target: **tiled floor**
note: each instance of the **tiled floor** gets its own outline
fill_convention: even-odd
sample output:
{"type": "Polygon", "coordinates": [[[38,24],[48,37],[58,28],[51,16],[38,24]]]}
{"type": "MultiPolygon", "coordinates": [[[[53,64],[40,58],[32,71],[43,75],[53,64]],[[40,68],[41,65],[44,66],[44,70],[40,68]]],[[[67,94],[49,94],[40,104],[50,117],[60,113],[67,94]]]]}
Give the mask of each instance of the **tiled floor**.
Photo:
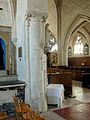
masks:
{"type": "Polygon", "coordinates": [[[79,119],[86,120],[90,120],[90,103],[82,103],[74,106],[68,107],[61,109],[57,109],[52,112],[54,112],[61,117],[61,115],[64,119],[69,120],[81,120],[79,119]]]}
{"type": "MultiPolygon", "coordinates": [[[[61,108],[69,107],[70,106],[79,104],[85,102],[83,103],[90,102],[90,89],[84,88],[82,88],[82,83],[78,81],[74,81],[73,79],[73,95],[77,97],[73,98],[71,98],[67,97],[63,102],[61,108]]],[[[54,109],[58,107],[55,105],[49,105],[48,108],[50,109],[54,109]]]]}
{"type": "MultiPolygon", "coordinates": [[[[73,95],[77,96],[74,98],[68,98],[63,101],[61,108],[65,108],[70,106],[79,105],[81,103],[85,103],[90,102],[90,89],[84,88],[82,88],[82,83],[77,81],[73,81],[73,95]]],[[[58,107],[54,105],[53,107],[53,105],[49,105],[48,107],[49,109],[48,110],[44,115],[46,119],[47,120],[63,120],[65,119],[61,117],[52,112],[52,110],[58,109],[56,108],[58,107]]]]}
{"type": "Polygon", "coordinates": [[[81,82],[73,81],[73,94],[76,95],[76,99],[82,102],[90,102],[90,89],[86,88],[82,88],[81,86],[82,86],[81,82]]]}

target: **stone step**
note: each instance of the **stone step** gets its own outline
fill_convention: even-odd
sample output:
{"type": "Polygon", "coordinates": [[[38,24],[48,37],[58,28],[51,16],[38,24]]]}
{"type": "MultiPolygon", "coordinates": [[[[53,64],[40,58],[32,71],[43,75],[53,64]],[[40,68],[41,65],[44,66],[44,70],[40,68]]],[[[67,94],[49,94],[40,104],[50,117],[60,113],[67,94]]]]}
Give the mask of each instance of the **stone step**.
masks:
{"type": "Polygon", "coordinates": [[[18,80],[18,75],[8,75],[4,76],[0,76],[0,81],[9,81],[18,80]]]}
{"type": "Polygon", "coordinates": [[[7,75],[7,71],[5,70],[0,70],[0,76],[6,76],[7,75]]]}

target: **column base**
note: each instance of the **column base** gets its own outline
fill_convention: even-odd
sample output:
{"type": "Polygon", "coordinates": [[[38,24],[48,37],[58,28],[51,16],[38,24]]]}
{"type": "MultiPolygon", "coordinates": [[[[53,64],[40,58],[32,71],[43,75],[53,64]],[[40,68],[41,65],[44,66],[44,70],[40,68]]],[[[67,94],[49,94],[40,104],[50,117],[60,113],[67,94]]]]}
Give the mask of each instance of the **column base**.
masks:
{"type": "Polygon", "coordinates": [[[76,98],[76,96],[72,94],[67,96],[71,98],[76,98]]]}

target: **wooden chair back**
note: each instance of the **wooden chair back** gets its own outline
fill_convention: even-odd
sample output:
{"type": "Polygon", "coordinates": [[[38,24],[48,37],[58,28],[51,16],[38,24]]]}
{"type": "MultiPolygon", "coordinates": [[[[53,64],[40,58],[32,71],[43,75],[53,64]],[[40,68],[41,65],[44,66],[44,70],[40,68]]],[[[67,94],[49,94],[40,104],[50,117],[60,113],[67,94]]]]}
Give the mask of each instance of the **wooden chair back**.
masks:
{"type": "Polygon", "coordinates": [[[0,112],[0,120],[7,120],[7,116],[5,112],[0,112]]]}
{"type": "Polygon", "coordinates": [[[46,120],[40,116],[40,115],[33,111],[31,107],[26,103],[20,101],[20,99],[19,101],[17,97],[13,97],[14,102],[16,111],[16,116],[17,120],[46,120]]]}
{"type": "Polygon", "coordinates": [[[31,107],[30,107],[25,103],[21,103],[21,108],[22,116],[23,120],[46,120],[43,118],[38,114],[31,109],[31,107]]]}

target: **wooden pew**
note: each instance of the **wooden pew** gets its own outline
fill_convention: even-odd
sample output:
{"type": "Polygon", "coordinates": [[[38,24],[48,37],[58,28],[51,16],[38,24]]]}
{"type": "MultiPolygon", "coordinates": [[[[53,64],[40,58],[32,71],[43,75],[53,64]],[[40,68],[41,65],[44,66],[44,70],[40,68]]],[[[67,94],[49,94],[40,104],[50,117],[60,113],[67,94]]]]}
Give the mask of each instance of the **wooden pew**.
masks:
{"type": "MultiPolygon", "coordinates": [[[[48,84],[52,83],[52,84],[63,84],[65,89],[65,96],[70,96],[72,94],[72,71],[69,70],[64,70],[64,69],[63,70],[60,70],[60,71],[58,70],[57,72],[54,73],[51,73],[52,70],[50,71],[50,73],[48,74],[48,84]],[[59,72],[58,71],[59,71],[59,72]]],[[[52,69],[52,68],[51,68],[52,69]]]]}

